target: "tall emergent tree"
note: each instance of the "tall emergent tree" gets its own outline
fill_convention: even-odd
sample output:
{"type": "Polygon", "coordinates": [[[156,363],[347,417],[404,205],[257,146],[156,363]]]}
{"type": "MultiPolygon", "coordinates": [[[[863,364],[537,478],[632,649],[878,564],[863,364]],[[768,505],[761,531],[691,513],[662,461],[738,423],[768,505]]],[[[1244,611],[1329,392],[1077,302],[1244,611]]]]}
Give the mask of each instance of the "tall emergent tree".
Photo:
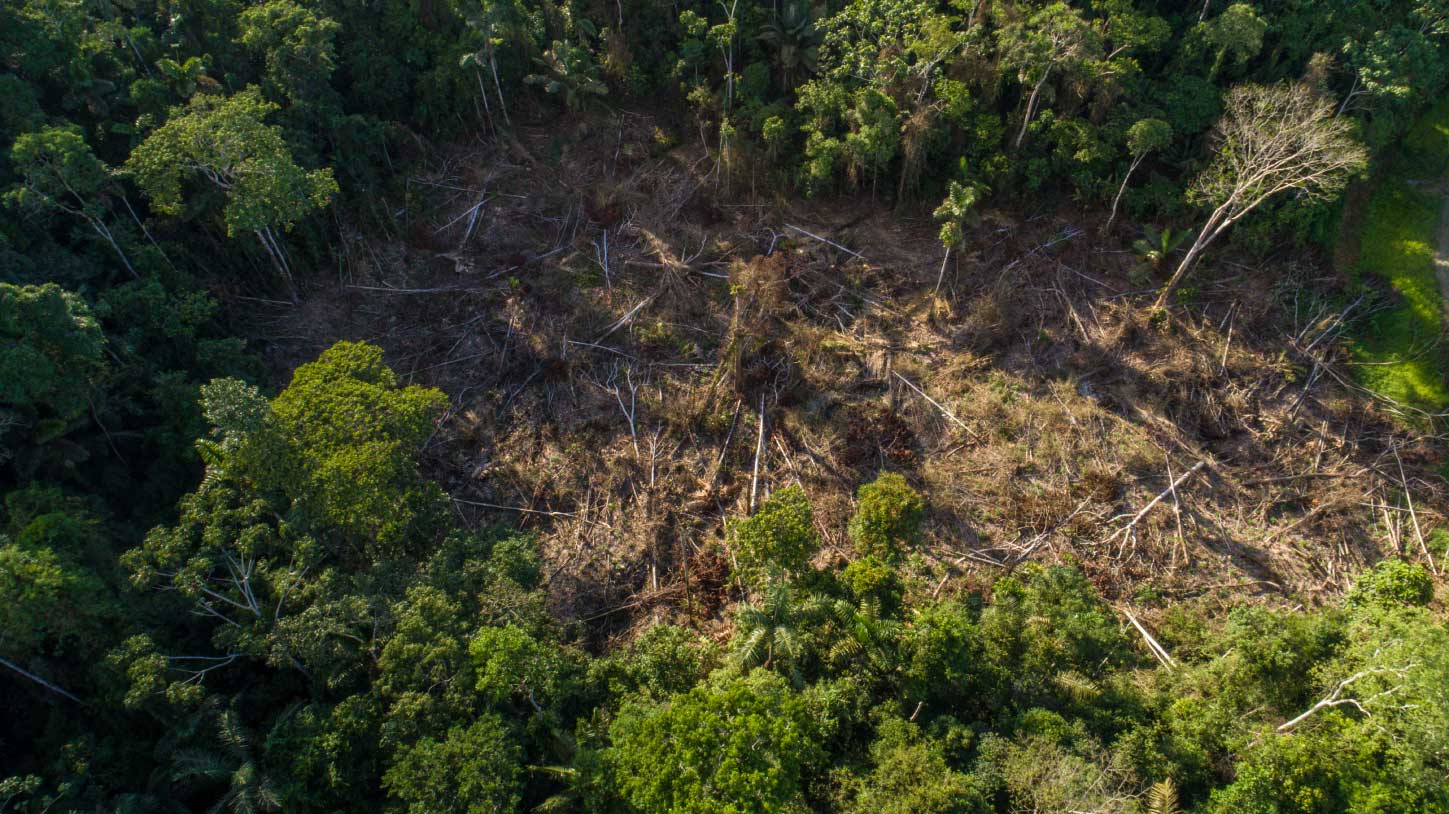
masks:
{"type": "Polygon", "coordinates": [[[1225,112],[1217,126],[1217,151],[1212,163],[1194,179],[1188,193],[1191,200],[1214,207],[1190,248],[1155,302],[1155,308],[1163,308],[1174,290],[1205,249],[1226,230],[1274,195],[1293,189],[1310,198],[1327,198],[1342,189],[1350,174],[1366,166],[1367,152],[1353,137],[1351,122],[1334,116],[1334,105],[1303,84],[1279,85],[1244,85],[1231,90],[1225,102],[1225,112]]]}
{"type": "Polygon", "coordinates": [[[245,232],[253,232],[279,274],[294,288],[291,269],[276,229],[286,230],[308,214],[325,205],[339,189],[329,168],[307,171],[296,164],[280,129],[263,121],[277,106],[264,100],[254,86],[230,96],[196,95],[186,108],[174,108],[168,121],[152,133],[133,151],[125,166],[159,211],[178,216],[183,210],[183,184],[198,176],[223,192],[226,202],[222,213],[229,237],[245,232]]]}

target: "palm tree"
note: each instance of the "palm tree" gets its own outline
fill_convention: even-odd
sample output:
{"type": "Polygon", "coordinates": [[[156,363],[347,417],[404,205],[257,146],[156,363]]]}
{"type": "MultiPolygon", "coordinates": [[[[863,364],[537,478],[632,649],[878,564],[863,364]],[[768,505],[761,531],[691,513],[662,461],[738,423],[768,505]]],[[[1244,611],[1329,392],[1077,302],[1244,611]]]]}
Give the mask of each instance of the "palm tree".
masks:
{"type": "Polygon", "coordinates": [[[201,787],[220,787],[224,789],[208,811],[212,814],[256,814],[280,810],[281,804],[280,795],[273,780],[252,754],[250,737],[234,705],[217,713],[212,707],[201,714],[215,717],[215,744],[181,749],[172,756],[170,778],[172,782],[201,787]]]}
{"type": "Polygon", "coordinates": [[[809,75],[817,72],[818,52],[822,37],[815,25],[814,14],[808,0],[794,0],[777,13],[772,21],[765,24],[757,38],[772,50],[772,60],[778,69],[781,88],[786,91],[791,90],[798,75],[809,75]]]}
{"type": "MultiPolygon", "coordinates": [[[[947,196],[933,213],[934,218],[943,222],[938,236],[946,249],[936,287],[938,293],[942,283],[947,262],[953,249],[963,241],[966,227],[979,225],[981,220],[976,206],[989,190],[986,186],[974,183],[964,183],[953,180],[949,183],[947,196]]],[[[965,163],[963,158],[962,165],[964,170],[965,163]]]]}
{"type": "Polygon", "coordinates": [[[769,581],[758,601],[741,603],[735,614],[736,631],[732,643],[732,660],[739,669],[746,670],[759,666],[769,669],[783,669],[797,685],[803,683],[799,665],[807,653],[811,637],[810,625],[821,618],[829,605],[820,597],[808,594],[799,597],[792,583],[779,577],[769,581]]]}
{"type": "Polygon", "coordinates": [[[828,655],[833,667],[840,670],[853,661],[858,668],[879,673],[888,671],[897,662],[895,650],[902,628],[900,621],[882,613],[879,601],[868,600],[857,606],[840,599],[831,605],[831,619],[835,640],[829,650],[828,655]]]}
{"type": "Polygon", "coordinates": [[[1130,246],[1141,262],[1132,269],[1133,276],[1143,278],[1160,268],[1168,257],[1194,236],[1192,230],[1175,232],[1170,228],[1165,228],[1160,232],[1148,225],[1143,231],[1143,237],[1134,241],[1130,246]]]}
{"type": "Polygon", "coordinates": [[[1148,814],[1181,814],[1178,804],[1177,790],[1173,781],[1169,778],[1152,785],[1148,792],[1148,814]]]}
{"type": "Polygon", "coordinates": [[[599,79],[597,66],[587,48],[556,40],[537,62],[544,69],[544,73],[528,75],[524,81],[529,84],[541,85],[547,93],[561,96],[566,107],[572,111],[581,110],[587,104],[608,93],[608,87],[599,79]]]}

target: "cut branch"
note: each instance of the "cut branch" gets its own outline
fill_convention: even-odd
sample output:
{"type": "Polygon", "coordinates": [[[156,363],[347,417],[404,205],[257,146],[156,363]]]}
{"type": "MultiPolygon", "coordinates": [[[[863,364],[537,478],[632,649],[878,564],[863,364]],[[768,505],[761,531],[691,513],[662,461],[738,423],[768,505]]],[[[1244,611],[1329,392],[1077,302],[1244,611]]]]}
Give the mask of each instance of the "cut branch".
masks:
{"type": "Polygon", "coordinates": [[[1128,524],[1107,538],[1102,542],[1109,542],[1118,536],[1130,533],[1135,527],[1157,504],[1170,495],[1174,494],[1178,487],[1206,465],[1206,461],[1199,461],[1176,479],[1165,489],[1156,496],[1133,517],[1128,524]]]}

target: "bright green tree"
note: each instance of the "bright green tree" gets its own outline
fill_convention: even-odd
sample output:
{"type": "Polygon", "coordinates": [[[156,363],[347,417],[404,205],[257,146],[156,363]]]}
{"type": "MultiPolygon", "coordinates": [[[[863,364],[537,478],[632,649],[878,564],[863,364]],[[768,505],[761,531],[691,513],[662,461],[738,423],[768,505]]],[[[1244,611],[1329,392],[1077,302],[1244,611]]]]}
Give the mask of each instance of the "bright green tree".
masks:
{"type": "Polygon", "coordinates": [[[360,343],[341,343],[296,371],[291,385],[269,403],[252,387],[233,380],[219,380],[203,388],[203,407],[216,431],[197,445],[208,471],[196,491],[182,499],[177,522],[151,530],[142,545],[123,556],[135,585],[181,595],[212,625],[212,644],[220,653],[191,660],[179,656],[165,689],[175,700],[196,700],[207,673],[256,658],[335,686],[356,679],[362,666],[355,645],[376,634],[377,604],[364,587],[357,593],[347,575],[378,574],[400,567],[406,555],[434,542],[444,511],[440,489],[420,477],[414,457],[446,399],[434,389],[398,386],[395,374],[382,361],[380,349],[360,343]]]}
{"type": "Polygon", "coordinates": [[[1424,566],[1397,559],[1387,559],[1359,575],[1348,597],[1349,604],[1362,605],[1375,605],[1387,607],[1402,606],[1424,606],[1433,601],[1435,590],[1433,575],[1424,566]]]}
{"type": "Polygon", "coordinates": [[[446,405],[446,397],[436,389],[399,385],[397,376],[383,361],[381,348],[363,343],[340,342],[294,372],[290,385],[272,402],[269,438],[278,442],[280,448],[256,447],[279,455],[271,460],[251,460],[252,471],[266,473],[318,522],[344,533],[356,544],[384,551],[404,544],[414,532],[425,532],[437,523],[442,495],[436,486],[421,479],[415,462],[417,451],[434,430],[434,423],[446,405]]]}
{"type": "Polygon", "coordinates": [[[205,94],[194,96],[187,107],[173,109],[170,118],[135,148],[125,166],[159,212],[179,216],[185,209],[183,190],[187,181],[202,180],[221,192],[226,202],[221,213],[229,236],[252,232],[279,274],[293,286],[292,270],[276,230],[286,230],[312,212],[326,205],[338,189],[330,169],[307,171],[296,164],[279,128],[264,121],[277,106],[264,100],[254,87],[226,97],[205,94]]]}
{"type": "Polygon", "coordinates": [[[775,673],[758,670],[749,675],[698,687],[667,702],[634,701],[624,706],[610,728],[611,747],[606,756],[614,769],[619,792],[635,810],[660,814],[766,814],[802,810],[806,776],[822,755],[812,718],[804,700],[775,673]]]}
{"type": "Polygon", "coordinates": [[[742,575],[749,584],[760,584],[773,574],[797,574],[805,571],[819,544],[809,500],[801,487],[792,486],[776,491],[762,503],[753,516],[731,520],[726,529],[728,544],[742,575]]]}
{"type": "Polygon", "coordinates": [[[486,714],[469,724],[453,726],[441,740],[427,737],[400,749],[382,779],[382,784],[389,794],[403,803],[410,814],[506,814],[519,810],[523,774],[521,749],[514,743],[506,722],[498,715],[486,714]]]}
{"type": "Polygon", "coordinates": [[[878,728],[876,738],[870,745],[871,766],[853,800],[846,810],[848,814],[984,814],[993,810],[978,781],[949,767],[939,745],[923,735],[915,725],[898,718],[886,718],[878,728]]]}
{"type": "Polygon", "coordinates": [[[872,482],[861,486],[857,493],[857,506],[847,530],[860,556],[873,556],[892,563],[900,557],[903,549],[919,543],[926,508],[924,499],[897,473],[882,473],[872,482]]]}
{"type": "Polygon", "coordinates": [[[518,713],[547,712],[549,708],[569,697],[575,670],[575,653],[548,640],[534,635],[513,623],[499,627],[484,627],[475,634],[468,646],[476,677],[475,691],[492,704],[514,704],[518,713]]]}

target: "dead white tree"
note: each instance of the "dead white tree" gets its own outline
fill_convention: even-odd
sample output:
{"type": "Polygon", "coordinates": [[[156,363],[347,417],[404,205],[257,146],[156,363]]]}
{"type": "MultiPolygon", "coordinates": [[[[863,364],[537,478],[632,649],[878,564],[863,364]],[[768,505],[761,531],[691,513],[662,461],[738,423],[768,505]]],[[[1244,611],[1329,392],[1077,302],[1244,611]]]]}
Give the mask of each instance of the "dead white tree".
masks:
{"type": "Polygon", "coordinates": [[[644,382],[639,382],[634,379],[634,367],[632,363],[622,365],[616,362],[611,366],[608,381],[592,381],[601,391],[615,396],[620,412],[627,422],[636,461],[640,459],[640,450],[638,437],[637,412],[638,405],[637,396],[640,387],[644,382]],[[626,391],[630,395],[626,402],[623,396],[626,391]],[[623,383],[619,382],[621,369],[623,373],[623,383]]]}
{"type": "Polygon", "coordinates": [[[1398,691],[1400,687],[1395,685],[1361,700],[1356,698],[1344,696],[1345,691],[1356,682],[1369,676],[1391,674],[1401,678],[1411,669],[1418,665],[1410,663],[1401,667],[1381,667],[1362,670],[1337,683],[1330,693],[1301,714],[1277,727],[1277,733],[1286,733],[1322,709],[1341,706],[1351,706],[1367,717],[1371,715],[1369,705],[1381,698],[1398,691]]]}
{"type": "Polygon", "coordinates": [[[1225,112],[1217,125],[1215,156],[1211,164],[1193,181],[1188,193],[1190,200],[1214,207],[1187,253],[1159,295],[1154,307],[1161,309],[1206,248],[1224,232],[1272,196],[1291,190],[1309,198],[1327,198],[1339,193],[1350,175],[1366,165],[1367,151],[1353,138],[1350,122],[1335,117],[1333,103],[1302,84],[1238,86],[1228,93],[1225,112]]]}

